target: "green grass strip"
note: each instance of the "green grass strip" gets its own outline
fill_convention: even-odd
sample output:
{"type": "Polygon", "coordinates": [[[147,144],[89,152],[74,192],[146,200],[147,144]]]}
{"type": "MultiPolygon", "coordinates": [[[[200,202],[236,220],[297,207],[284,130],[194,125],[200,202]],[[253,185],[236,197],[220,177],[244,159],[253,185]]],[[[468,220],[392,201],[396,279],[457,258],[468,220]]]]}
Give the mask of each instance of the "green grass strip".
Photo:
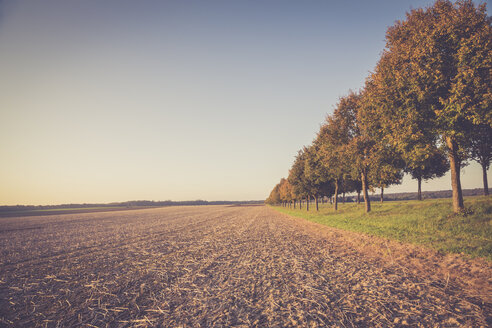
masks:
{"type": "Polygon", "coordinates": [[[371,202],[372,212],[365,214],[363,202],[359,205],[352,203],[339,204],[339,209],[335,212],[331,204],[320,204],[320,209],[317,213],[313,203],[308,213],[304,205],[302,210],[277,206],[273,207],[280,212],[332,227],[374,235],[430,247],[445,253],[460,253],[475,257],[483,257],[492,261],[492,197],[470,197],[465,199],[466,213],[458,215],[452,213],[451,199],[432,199],[421,201],[394,201],[381,203],[371,202]]]}

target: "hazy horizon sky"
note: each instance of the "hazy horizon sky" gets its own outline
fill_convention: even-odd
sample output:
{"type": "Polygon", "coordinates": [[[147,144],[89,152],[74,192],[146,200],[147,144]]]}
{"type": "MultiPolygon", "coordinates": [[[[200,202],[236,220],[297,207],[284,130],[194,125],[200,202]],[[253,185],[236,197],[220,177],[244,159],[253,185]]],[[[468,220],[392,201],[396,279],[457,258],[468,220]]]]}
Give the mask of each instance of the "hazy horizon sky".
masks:
{"type": "MultiPolygon", "coordinates": [[[[99,1],[0,1],[0,88],[3,92],[0,102],[0,205],[30,204],[93,203],[142,199],[153,200],[240,200],[265,199],[279,179],[287,175],[297,152],[303,145],[310,144],[327,114],[331,113],[339,97],[362,87],[365,79],[376,64],[383,47],[386,29],[410,9],[430,5],[432,1],[99,1]]],[[[472,162],[462,173],[462,188],[482,188],[481,167],[472,162]]],[[[451,189],[450,178],[446,176],[423,185],[424,190],[451,189]]],[[[416,191],[416,182],[406,177],[402,185],[388,188],[387,192],[416,191]]]]}

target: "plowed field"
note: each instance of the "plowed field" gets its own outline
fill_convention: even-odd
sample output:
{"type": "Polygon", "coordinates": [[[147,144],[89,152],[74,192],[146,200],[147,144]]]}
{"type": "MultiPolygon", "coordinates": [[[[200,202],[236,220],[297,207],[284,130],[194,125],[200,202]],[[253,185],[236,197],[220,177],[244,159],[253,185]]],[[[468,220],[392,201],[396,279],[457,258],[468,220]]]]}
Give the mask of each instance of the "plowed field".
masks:
{"type": "Polygon", "coordinates": [[[142,326],[185,327],[362,327],[371,326],[478,327],[491,325],[491,264],[481,260],[467,260],[457,256],[446,256],[417,247],[329,228],[286,216],[264,206],[205,206],[201,207],[177,207],[143,210],[0,219],[0,326],[13,327],[125,327],[142,326]]]}

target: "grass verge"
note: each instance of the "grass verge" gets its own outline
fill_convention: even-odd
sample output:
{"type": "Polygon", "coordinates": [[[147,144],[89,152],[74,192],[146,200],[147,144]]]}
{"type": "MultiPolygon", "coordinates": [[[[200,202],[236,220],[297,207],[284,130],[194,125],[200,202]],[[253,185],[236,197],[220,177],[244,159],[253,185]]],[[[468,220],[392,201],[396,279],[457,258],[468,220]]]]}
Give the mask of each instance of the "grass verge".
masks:
{"type": "Polygon", "coordinates": [[[274,208],[280,212],[332,227],[384,237],[410,243],[419,244],[430,247],[445,253],[459,253],[466,254],[472,257],[483,257],[492,262],[492,197],[465,197],[466,214],[453,214],[451,199],[432,199],[421,201],[396,201],[381,203],[371,202],[372,211],[366,215],[363,203],[359,205],[353,203],[339,204],[339,211],[334,211],[331,204],[321,204],[318,213],[312,205],[308,213],[304,205],[302,210],[275,206],[274,208]]]}

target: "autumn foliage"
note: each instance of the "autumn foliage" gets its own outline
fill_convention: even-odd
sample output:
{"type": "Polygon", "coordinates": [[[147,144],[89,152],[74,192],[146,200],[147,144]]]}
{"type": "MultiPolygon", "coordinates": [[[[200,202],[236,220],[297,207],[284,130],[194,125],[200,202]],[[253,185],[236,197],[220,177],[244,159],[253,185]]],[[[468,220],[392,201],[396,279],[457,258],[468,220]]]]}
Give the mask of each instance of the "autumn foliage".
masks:
{"type": "Polygon", "coordinates": [[[408,173],[418,181],[420,199],[421,181],[442,176],[450,169],[453,194],[453,208],[455,212],[463,211],[464,205],[461,189],[460,170],[469,160],[475,160],[482,166],[484,178],[484,193],[488,195],[487,172],[492,156],[492,109],[492,18],[486,14],[486,4],[476,5],[470,1],[453,2],[437,0],[432,7],[411,10],[403,21],[398,21],[387,30],[385,48],[373,72],[367,78],[364,88],[358,92],[351,92],[340,99],[333,113],[327,117],[311,146],[305,147],[298,154],[287,179],[283,179],[272,191],[267,203],[301,205],[304,199],[308,210],[310,200],[328,196],[337,210],[339,193],[362,192],[365,202],[366,212],[371,211],[368,190],[380,187],[382,196],[384,188],[392,184],[400,183],[404,173],[408,173]]]}

